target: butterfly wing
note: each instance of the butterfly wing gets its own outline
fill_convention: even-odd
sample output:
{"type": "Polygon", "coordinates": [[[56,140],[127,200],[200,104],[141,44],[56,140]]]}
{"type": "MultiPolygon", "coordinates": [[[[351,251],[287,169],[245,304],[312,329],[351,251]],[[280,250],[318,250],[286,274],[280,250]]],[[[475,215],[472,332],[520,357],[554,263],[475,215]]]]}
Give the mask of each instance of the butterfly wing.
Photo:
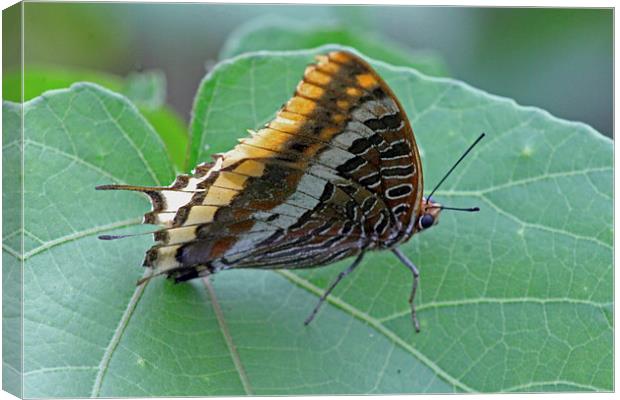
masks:
{"type": "Polygon", "coordinates": [[[403,109],[388,86],[365,61],[351,53],[339,51],[318,57],[318,62],[307,67],[294,95],[265,127],[243,140],[233,149],[217,156],[215,162],[198,166],[193,176],[180,176],[170,188],[143,189],[151,198],[154,210],[145,215],[145,222],[165,226],[155,237],[158,243],[147,252],[145,265],[154,268],[156,274],[166,273],[177,280],[186,280],[223,269],[252,267],[267,268],[301,268],[326,264],[372,248],[389,247],[411,236],[422,198],[422,170],[414,136],[403,109]]]}

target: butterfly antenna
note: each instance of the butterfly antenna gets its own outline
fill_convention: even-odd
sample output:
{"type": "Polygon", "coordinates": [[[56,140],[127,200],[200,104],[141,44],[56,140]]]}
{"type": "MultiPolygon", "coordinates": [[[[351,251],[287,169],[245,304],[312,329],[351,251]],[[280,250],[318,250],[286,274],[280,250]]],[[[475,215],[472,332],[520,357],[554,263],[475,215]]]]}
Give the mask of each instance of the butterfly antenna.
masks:
{"type": "Polygon", "coordinates": [[[485,135],[485,133],[482,133],[469,147],[461,156],[444,176],[435,187],[431,192],[431,194],[427,197],[427,201],[430,200],[434,193],[441,185],[446,179],[453,171],[458,165],[468,154],[482,139],[485,135]]]}
{"type": "Polygon", "coordinates": [[[476,212],[480,211],[480,207],[462,208],[453,207],[441,206],[430,206],[426,209],[430,209],[434,208],[444,210],[464,211],[465,212],[476,212]]]}

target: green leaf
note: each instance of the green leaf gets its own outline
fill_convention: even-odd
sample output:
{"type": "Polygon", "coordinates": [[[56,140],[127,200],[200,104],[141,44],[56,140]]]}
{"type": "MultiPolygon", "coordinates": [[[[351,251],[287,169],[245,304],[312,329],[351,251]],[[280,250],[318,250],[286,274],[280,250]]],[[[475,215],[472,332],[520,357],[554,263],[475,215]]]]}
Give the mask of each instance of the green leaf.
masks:
{"type": "MultiPolygon", "coordinates": [[[[77,84],[70,89],[48,92],[24,105],[24,158],[25,186],[24,255],[10,246],[15,241],[3,240],[4,257],[24,262],[24,396],[89,396],[106,354],[113,346],[114,333],[123,330],[122,317],[131,307],[127,304],[134,291],[135,279],[140,275],[139,260],[141,251],[136,252],[136,242],[127,242],[111,247],[97,240],[96,233],[112,228],[136,224],[147,203],[137,196],[125,197],[121,194],[96,192],[93,186],[104,183],[139,182],[146,184],[164,184],[174,178],[163,145],[153,130],[126,99],[92,84],[77,84]]],[[[3,114],[13,113],[18,106],[11,103],[3,103],[3,114]]],[[[8,124],[11,134],[19,136],[19,124],[8,124]]],[[[4,145],[4,157],[20,153],[4,145]]]]}
{"type": "MultiPolygon", "coordinates": [[[[97,71],[61,68],[48,66],[30,67],[24,72],[24,100],[30,100],[49,90],[67,88],[73,84],[80,81],[96,83],[113,91],[125,94],[139,109],[159,134],[166,145],[169,154],[178,170],[183,170],[188,140],[187,127],[182,118],[173,110],[165,105],[166,87],[165,77],[161,71],[148,71],[140,73],[132,73],[125,79],[118,76],[97,71]]],[[[18,89],[21,85],[21,74],[14,72],[5,74],[3,81],[3,93],[20,93],[18,89]]],[[[16,102],[21,99],[8,95],[5,99],[16,102]]]]}
{"type": "MultiPolygon", "coordinates": [[[[374,365],[387,366],[370,373],[358,358],[355,368],[346,363],[349,374],[355,371],[374,383],[377,378],[379,392],[441,391],[411,382],[411,376],[431,373],[437,382],[456,390],[494,391],[585,390],[612,390],[612,224],[612,143],[586,125],[560,120],[539,109],[518,106],[510,100],[492,96],[453,80],[424,77],[412,70],[373,63],[395,91],[407,111],[422,152],[426,183],[435,184],[459,155],[481,131],[489,136],[437,193],[436,199],[452,206],[481,206],[480,214],[444,213],[440,226],[407,242],[403,249],[421,269],[423,278],[418,300],[423,333],[416,335],[412,332],[406,301],[410,278],[391,253],[376,253],[337,290],[333,302],[341,314],[320,317],[305,335],[330,335],[326,332],[339,329],[348,342],[350,319],[365,322],[369,337],[388,339],[374,365]],[[407,365],[412,375],[397,375],[407,365]],[[401,383],[394,386],[387,385],[391,378],[401,383]]],[[[243,56],[221,64],[201,84],[194,112],[190,164],[207,159],[209,153],[230,149],[246,129],[256,129],[271,119],[282,103],[286,101],[313,55],[326,49],[309,52],[265,53],[243,56]]],[[[257,364],[260,354],[254,347],[278,348],[282,337],[253,339],[241,322],[230,328],[236,344],[250,350],[241,351],[241,357],[253,365],[274,366],[266,354],[257,364]]],[[[331,267],[293,274],[286,272],[280,274],[298,287],[317,295],[350,260],[331,267]]],[[[265,315],[253,307],[251,314],[233,299],[238,277],[225,286],[216,286],[222,304],[231,303],[228,320],[243,321],[243,315],[265,315]]],[[[320,392],[288,377],[261,393],[320,392]]],[[[302,372],[304,384],[312,386],[324,380],[302,372]]],[[[321,365],[333,363],[343,369],[343,352],[321,365]]],[[[359,393],[370,391],[373,385],[349,387],[349,391],[359,393]]],[[[371,347],[371,341],[356,339],[358,351],[371,347]]],[[[337,383],[324,391],[347,391],[337,383]]],[[[313,307],[312,301],[304,307],[306,313],[313,307]]]]}
{"type": "Polygon", "coordinates": [[[352,47],[372,58],[395,65],[412,67],[428,75],[437,76],[449,76],[448,69],[441,57],[433,52],[429,51],[413,51],[396,43],[392,40],[367,30],[356,29],[350,25],[336,22],[310,21],[293,21],[279,17],[267,17],[254,20],[233,32],[225,43],[220,54],[220,59],[230,58],[243,53],[262,50],[297,50],[315,48],[322,45],[335,44],[352,47]]]}
{"type": "Polygon", "coordinates": [[[22,346],[21,334],[22,310],[21,304],[22,294],[22,284],[21,265],[19,256],[22,252],[21,247],[21,222],[23,215],[23,211],[21,199],[22,191],[21,183],[22,179],[21,168],[22,163],[21,154],[21,107],[11,103],[3,103],[2,123],[4,128],[2,137],[3,153],[2,197],[3,205],[2,216],[3,220],[2,227],[3,246],[2,259],[2,288],[3,292],[2,311],[3,378],[2,383],[2,389],[18,396],[22,396],[21,388],[22,358],[21,350],[22,346]]]}
{"type": "MultiPolygon", "coordinates": [[[[216,273],[211,284],[202,280],[177,286],[161,278],[136,288],[142,257],[152,241],[148,235],[106,243],[95,239],[97,234],[149,231],[137,224],[149,203],[135,193],[95,192],[93,186],[104,183],[167,184],[174,178],[161,141],[129,101],[96,86],[81,84],[67,90],[51,92],[25,104],[25,146],[24,397],[235,395],[242,394],[390,393],[480,391],[612,390],[612,259],[611,142],[585,125],[559,120],[540,110],[523,107],[452,80],[425,77],[412,70],[373,62],[404,104],[422,150],[426,182],[435,183],[473,138],[484,130],[489,136],[437,194],[436,199],[455,206],[480,205],[480,214],[445,213],[439,226],[414,238],[402,248],[421,269],[422,279],[417,303],[423,332],[414,334],[409,317],[407,301],[411,277],[390,252],[374,252],[335,291],[310,327],[301,324],[330,280],[351,261],[304,272],[245,270],[216,273]]],[[[325,48],[313,51],[249,54],[218,65],[202,83],[195,102],[191,164],[208,159],[210,153],[229,149],[238,137],[268,121],[289,97],[308,62],[325,48]]]]}

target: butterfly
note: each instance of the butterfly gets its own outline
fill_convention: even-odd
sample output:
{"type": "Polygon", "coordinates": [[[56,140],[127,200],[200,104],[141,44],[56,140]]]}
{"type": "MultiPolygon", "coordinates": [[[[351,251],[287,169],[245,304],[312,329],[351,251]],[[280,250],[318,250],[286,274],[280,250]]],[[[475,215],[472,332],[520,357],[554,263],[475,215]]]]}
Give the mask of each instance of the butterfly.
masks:
{"type": "MultiPolygon", "coordinates": [[[[437,224],[442,209],[478,211],[478,208],[461,209],[445,207],[432,200],[433,193],[482,137],[472,144],[429,195],[424,197],[421,159],[412,129],[402,106],[389,86],[365,60],[349,51],[335,51],[316,57],[316,62],[306,68],[293,96],[262,129],[252,132],[231,150],[214,156],[213,161],[198,165],[191,175],[179,175],[170,187],[151,187],[120,185],[104,185],[96,188],[102,190],[126,190],[142,192],[150,198],[153,209],[144,215],[144,223],[162,226],[154,234],[155,244],[146,253],[144,263],[153,273],[138,283],[157,275],[165,275],[177,282],[208,276],[220,271],[240,268],[285,269],[314,268],[354,256],[353,262],[330,285],[304,324],[309,324],[326,298],[342,279],[356,269],[369,251],[390,250],[414,275],[409,303],[414,327],[419,331],[414,302],[419,276],[418,269],[398,247],[414,235],[437,224]]],[[[102,235],[100,239],[116,239],[127,236],[102,235]]]]}

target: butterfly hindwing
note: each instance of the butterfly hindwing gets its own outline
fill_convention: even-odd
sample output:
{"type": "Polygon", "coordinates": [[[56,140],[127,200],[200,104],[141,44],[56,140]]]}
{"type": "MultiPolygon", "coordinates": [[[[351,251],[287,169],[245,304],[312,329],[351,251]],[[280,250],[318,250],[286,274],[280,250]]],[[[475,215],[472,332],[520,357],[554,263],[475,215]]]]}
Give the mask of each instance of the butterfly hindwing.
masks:
{"type": "Polygon", "coordinates": [[[318,62],[307,67],[294,95],[268,124],[244,139],[231,150],[216,157],[214,162],[200,165],[191,176],[181,175],[170,188],[132,188],[145,192],[151,199],[154,209],[145,215],[145,222],[163,226],[154,236],[157,242],[147,253],[144,264],[154,269],[155,274],[165,274],[180,281],[231,268],[301,268],[327,264],[372,248],[390,247],[409,238],[422,200],[422,175],[420,159],[413,134],[404,111],[389,87],[367,63],[354,54],[339,50],[317,58],[318,62]]]}

